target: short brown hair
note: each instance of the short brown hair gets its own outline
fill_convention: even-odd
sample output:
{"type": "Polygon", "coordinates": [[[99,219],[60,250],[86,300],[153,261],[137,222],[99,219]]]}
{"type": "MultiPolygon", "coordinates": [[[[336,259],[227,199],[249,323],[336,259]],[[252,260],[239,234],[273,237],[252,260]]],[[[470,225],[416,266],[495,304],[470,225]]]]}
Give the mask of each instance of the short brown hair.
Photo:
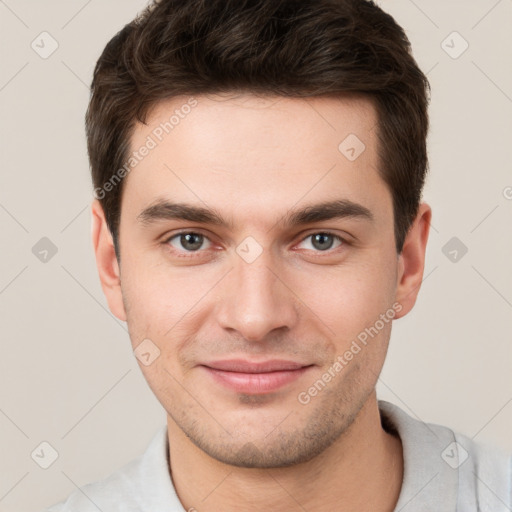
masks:
{"type": "Polygon", "coordinates": [[[428,166],[426,143],[429,122],[427,110],[430,85],[414,59],[404,30],[372,1],[363,0],[156,0],[114,36],[106,46],[95,67],[86,119],[88,150],[94,188],[103,192],[99,196],[119,259],[119,224],[123,180],[106,194],[102,187],[125,164],[130,146],[130,138],[136,121],[144,123],[149,111],[159,101],[177,96],[226,92],[247,92],[288,97],[339,96],[346,94],[362,94],[373,100],[378,114],[379,172],[393,196],[394,228],[397,253],[401,253],[405,237],[417,213],[428,166]]]}

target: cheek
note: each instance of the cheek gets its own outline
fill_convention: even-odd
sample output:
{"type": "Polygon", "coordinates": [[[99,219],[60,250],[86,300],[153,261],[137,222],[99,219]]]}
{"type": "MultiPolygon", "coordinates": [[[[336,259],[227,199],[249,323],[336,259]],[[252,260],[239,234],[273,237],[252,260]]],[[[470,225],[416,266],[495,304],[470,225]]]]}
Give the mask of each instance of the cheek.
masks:
{"type": "Polygon", "coordinates": [[[394,294],[392,272],[376,259],[375,261],[365,263],[341,265],[337,267],[318,269],[314,272],[297,274],[294,279],[294,287],[305,304],[333,331],[335,336],[345,340],[357,335],[364,328],[374,324],[376,320],[392,306],[394,294]]]}
{"type": "Polygon", "coordinates": [[[168,300],[172,290],[166,281],[162,281],[160,274],[155,267],[141,255],[124,253],[121,268],[121,286],[127,313],[127,321],[133,345],[136,345],[139,337],[150,337],[155,335],[154,330],[149,331],[150,326],[161,326],[164,312],[168,309],[168,300]]]}
{"type": "Polygon", "coordinates": [[[160,260],[155,261],[148,256],[145,260],[143,255],[126,257],[121,272],[122,291],[127,311],[127,321],[131,331],[139,337],[153,336],[157,339],[163,340],[169,337],[176,338],[177,332],[184,336],[183,329],[208,301],[204,299],[219,279],[219,270],[208,266],[178,267],[173,268],[160,260]]]}

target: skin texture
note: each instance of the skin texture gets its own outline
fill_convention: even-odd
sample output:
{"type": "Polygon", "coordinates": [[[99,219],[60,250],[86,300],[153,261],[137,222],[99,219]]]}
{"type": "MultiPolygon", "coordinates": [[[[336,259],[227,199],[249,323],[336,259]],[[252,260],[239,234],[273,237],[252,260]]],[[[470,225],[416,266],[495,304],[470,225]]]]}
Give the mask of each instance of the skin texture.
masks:
{"type": "MultiPolygon", "coordinates": [[[[161,353],[150,365],[139,364],[148,383],[167,412],[172,479],[185,509],[204,511],[258,510],[392,511],[399,495],[403,472],[401,441],[382,430],[374,388],[386,356],[393,321],[381,322],[383,326],[306,405],[298,400],[299,394],[311,388],[351,346],[358,335],[391,309],[396,320],[413,308],[422,278],[431,214],[429,205],[422,203],[399,256],[394,245],[392,195],[377,171],[376,112],[370,100],[356,97],[295,99],[244,95],[196,96],[197,104],[125,177],[120,224],[120,267],[99,201],[92,202],[92,234],[100,278],[111,312],[128,324],[133,349],[147,338],[161,353]],[[240,393],[218,384],[201,364],[217,360],[237,358],[252,361],[283,359],[311,366],[299,378],[271,393],[240,393]],[[369,209],[374,220],[338,218],[296,226],[285,226],[285,215],[304,206],[347,198],[369,209]],[[213,209],[232,226],[223,226],[171,219],[142,223],[139,214],[160,199],[213,209]],[[365,143],[365,150],[352,162],[337,147],[351,133],[365,143]],[[251,236],[263,252],[249,264],[236,249],[251,236]],[[198,250],[190,251],[176,232],[199,233],[198,250]],[[313,244],[314,234],[327,232],[334,235],[330,249],[313,244]]],[[[138,124],[131,139],[132,151],[141,147],[158,126],[190,99],[183,97],[161,102],[151,111],[146,125],[138,124]]]]}

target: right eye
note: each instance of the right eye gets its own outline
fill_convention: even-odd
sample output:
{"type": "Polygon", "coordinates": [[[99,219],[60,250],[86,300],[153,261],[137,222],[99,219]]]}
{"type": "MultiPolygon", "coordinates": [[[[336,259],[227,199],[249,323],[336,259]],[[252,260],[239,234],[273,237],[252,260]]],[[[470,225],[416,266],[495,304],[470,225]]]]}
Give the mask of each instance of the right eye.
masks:
{"type": "Polygon", "coordinates": [[[168,244],[173,247],[176,251],[184,253],[190,253],[199,252],[205,241],[211,244],[208,238],[202,234],[190,231],[182,231],[184,232],[177,233],[166,239],[164,243],[168,244]]]}

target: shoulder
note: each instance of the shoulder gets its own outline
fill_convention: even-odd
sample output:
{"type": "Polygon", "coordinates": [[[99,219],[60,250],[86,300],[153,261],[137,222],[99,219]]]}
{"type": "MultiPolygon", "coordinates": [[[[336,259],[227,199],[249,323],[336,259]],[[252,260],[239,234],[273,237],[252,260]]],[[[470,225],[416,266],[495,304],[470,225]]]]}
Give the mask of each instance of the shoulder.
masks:
{"type": "Polygon", "coordinates": [[[478,510],[493,512],[498,511],[510,511],[512,507],[512,455],[490,445],[476,442],[468,437],[453,431],[454,440],[449,453],[445,451],[445,459],[456,453],[452,463],[453,469],[458,472],[459,480],[460,497],[459,501],[462,508],[470,506],[473,502],[479,506],[478,510]]]}
{"type": "Polygon", "coordinates": [[[43,512],[98,512],[98,510],[121,510],[125,512],[139,510],[137,507],[137,496],[132,493],[140,486],[140,482],[137,482],[138,469],[142,458],[138,458],[128,464],[115,472],[103,480],[88,484],[75,491],[64,501],[52,506],[43,512]]]}
{"type": "Polygon", "coordinates": [[[84,486],[72,493],[66,500],[47,509],[43,512],[93,512],[113,510],[127,512],[146,510],[159,511],[165,503],[167,511],[182,510],[175,494],[170,475],[167,455],[168,451],[167,428],[163,426],[154,436],[144,454],[137,458],[102,480],[84,486]]]}
{"type": "Polygon", "coordinates": [[[440,510],[463,510],[467,512],[509,512],[512,508],[512,455],[492,446],[480,443],[445,426],[425,422],[407,413],[396,405],[380,400],[379,405],[383,428],[398,435],[402,441],[404,461],[404,478],[399,503],[405,505],[410,502],[416,504],[414,510],[431,510],[434,504],[440,510]]]}

